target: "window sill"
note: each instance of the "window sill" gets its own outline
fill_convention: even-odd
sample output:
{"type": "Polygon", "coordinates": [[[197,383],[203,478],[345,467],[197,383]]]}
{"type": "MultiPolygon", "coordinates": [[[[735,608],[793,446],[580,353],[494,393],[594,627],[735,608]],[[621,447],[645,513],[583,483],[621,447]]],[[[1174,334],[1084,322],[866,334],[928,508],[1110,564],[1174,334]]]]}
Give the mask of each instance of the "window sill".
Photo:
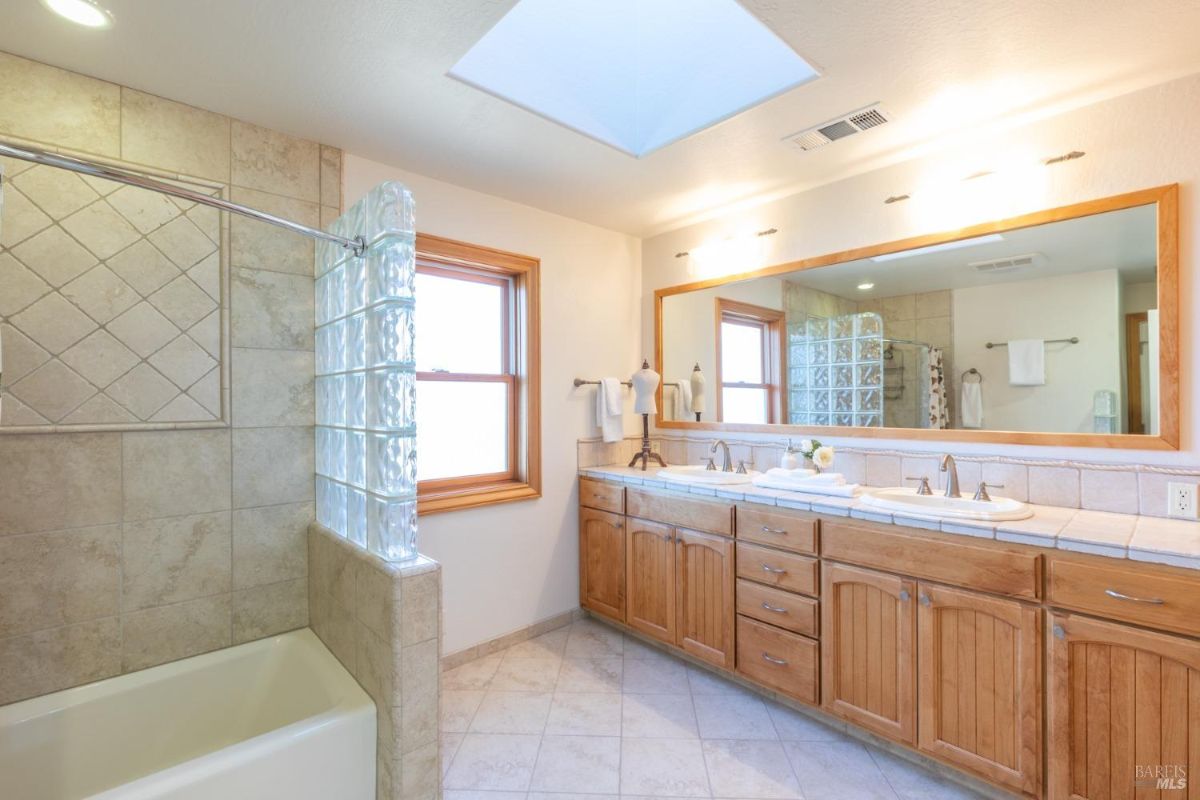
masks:
{"type": "Polygon", "coordinates": [[[520,481],[506,481],[502,482],[420,494],[418,498],[418,512],[419,516],[539,498],[541,494],[540,489],[520,481]]]}

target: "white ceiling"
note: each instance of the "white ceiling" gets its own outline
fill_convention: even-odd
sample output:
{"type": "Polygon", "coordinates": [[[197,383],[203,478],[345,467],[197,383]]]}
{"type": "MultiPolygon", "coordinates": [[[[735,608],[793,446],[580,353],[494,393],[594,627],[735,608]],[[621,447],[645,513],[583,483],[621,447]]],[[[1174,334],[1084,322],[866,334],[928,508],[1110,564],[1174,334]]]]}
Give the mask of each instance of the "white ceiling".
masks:
{"type": "Polygon", "coordinates": [[[3,0],[0,49],[269,126],[456,184],[636,235],[654,234],[753,197],[807,188],[899,159],[913,147],[1018,116],[1051,113],[1200,70],[1200,3],[1183,0],[992,0],[744,0],[744,5],[822,72],[822,78],[638,160],[450,78],[445,73],[514,3],[507,0],[104,0],[118,21],[108,32],[86,31],[54,18],[35,0],[3,0]],[[781,137],[879,101],[896,119],[894,123],[804,154],[781,143],[781,137]]]}

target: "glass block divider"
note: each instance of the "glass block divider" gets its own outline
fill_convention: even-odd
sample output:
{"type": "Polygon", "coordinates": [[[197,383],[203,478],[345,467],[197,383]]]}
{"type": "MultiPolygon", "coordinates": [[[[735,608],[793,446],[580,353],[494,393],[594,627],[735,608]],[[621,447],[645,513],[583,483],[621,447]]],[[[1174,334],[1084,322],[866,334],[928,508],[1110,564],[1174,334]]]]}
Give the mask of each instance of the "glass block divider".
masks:
{"type": "Polygon", "coordinates": [[[788,413],[792,424],[828,425],[832,424],[863,427],[878,427],[882,425],[882,348],[883,324],[880,316],[870,311],[831,318],[810,317],[803,326],[798,323],[788,325],[790,362],[793,368],[804,371],[806,379],[803,385],[793,383],[790,388],[794,402],[788,413]]]}
{"type": "Polygon", "coordinates": [[[402,184],[385,181],[332,224],[331,231],[347,238],[362,237],[368,247],[361,258],[333,243],[318,242],[316,252],[316,493],[317,519],[323,525],[388,561],[403,561],[416,557],[417,487],[414,338],[415,234],[412,196],[402,184]]]}

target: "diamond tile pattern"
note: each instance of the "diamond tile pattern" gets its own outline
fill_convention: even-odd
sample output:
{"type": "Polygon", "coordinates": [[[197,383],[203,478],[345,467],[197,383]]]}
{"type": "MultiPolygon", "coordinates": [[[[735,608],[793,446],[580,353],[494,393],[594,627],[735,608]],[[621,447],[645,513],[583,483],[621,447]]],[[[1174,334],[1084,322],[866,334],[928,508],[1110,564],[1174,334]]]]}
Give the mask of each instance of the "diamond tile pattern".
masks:
{"type": "Polygon", "coordinates": [[[856,740],[814,718],[757,695],[709,671],[697,667],[588,618],[442,673],[441,724],[443,771],[447,799],[483,798],[545,800],[552,797],[623,800],[632,797],[738,798],[772,800],[971,800],[976,794],[941,777],[856,740]]]}
{"type": "MultiPolygon", "coordinates": [[[[215,210],[141,189],[5,159],[6,181],[0,191],[0,351],[4,366],[0,426],[53,425],[135,425],[140,422],[212,421],[220,417],[222,254],[221,215],[215,210]]],[[[188,187],[218,194],[219,190],[187,183],[188,187]]]]}

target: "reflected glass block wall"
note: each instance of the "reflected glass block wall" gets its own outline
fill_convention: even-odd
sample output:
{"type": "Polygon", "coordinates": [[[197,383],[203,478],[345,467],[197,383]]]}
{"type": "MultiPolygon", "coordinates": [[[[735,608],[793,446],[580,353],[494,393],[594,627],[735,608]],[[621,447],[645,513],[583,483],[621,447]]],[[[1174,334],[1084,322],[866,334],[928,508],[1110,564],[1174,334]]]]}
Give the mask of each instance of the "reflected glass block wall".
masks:
{"type": "Polygon", "coordinates": [[[880,427],[883,423],[883,326],[881,317],[874,313],[843,314],[830,318],[809,317],[804,323],[789,324],[789,417],[792,424],[880,427]]]}
{"type": "Polygon", "coordinates": [[[416,557],[416,451],[414,329],[413,324],[415,271],[413,201],[404,185],[388,181],[378,186],[332,225],[331,232],[349,238],[361,236],[367,244],[366,254],[360,257],[335,244],[320,242],[317,249],[316,320],[316,499],[318,522],[389,561],[416,557]]]}

